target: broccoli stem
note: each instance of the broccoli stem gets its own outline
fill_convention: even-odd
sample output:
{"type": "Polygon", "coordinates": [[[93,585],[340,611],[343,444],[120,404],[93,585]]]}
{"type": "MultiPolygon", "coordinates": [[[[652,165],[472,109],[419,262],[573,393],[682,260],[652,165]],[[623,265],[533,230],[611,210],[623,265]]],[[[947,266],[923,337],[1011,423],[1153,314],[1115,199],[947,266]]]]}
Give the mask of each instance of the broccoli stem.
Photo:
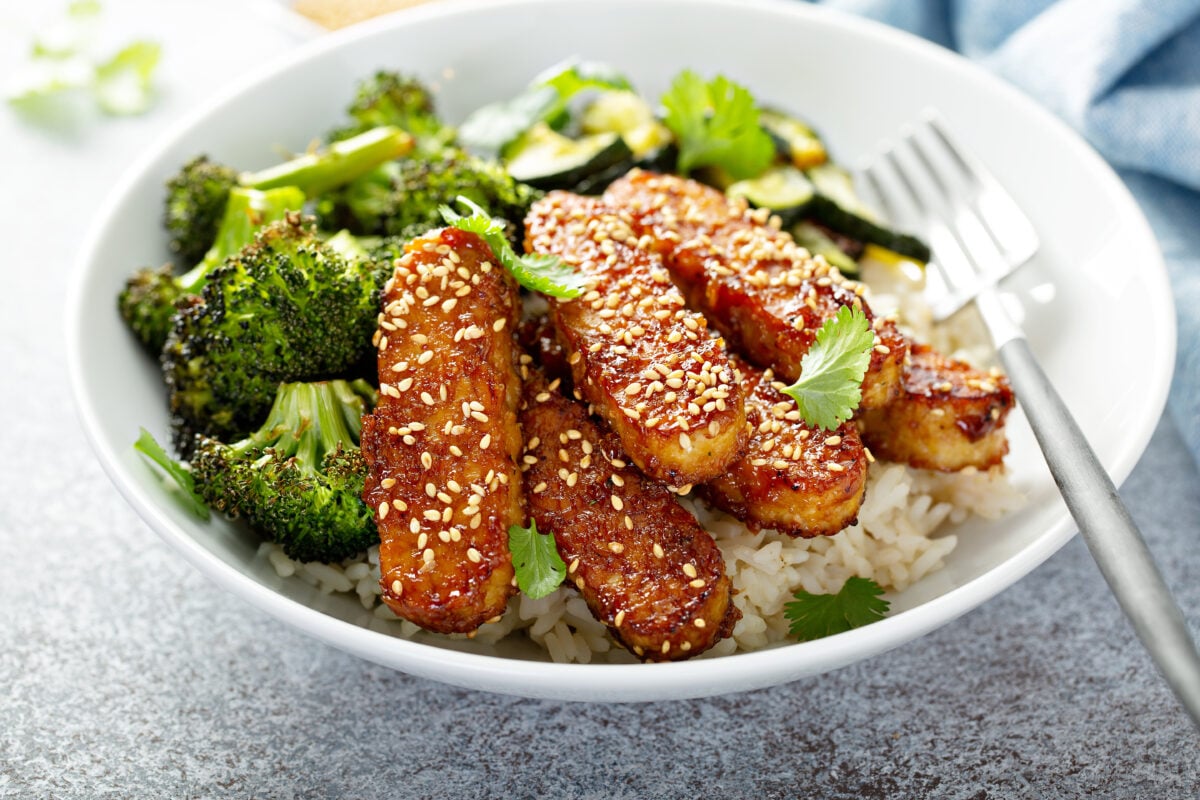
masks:
{"type": "Polygon", "coordinates": [[[351,383],[344,381],[281,383],[266,421],[256,433],[230,447],[239,458],[259,448],[270,447],[278,458],[290,458],[301,471],[311,475],[318,472],[326,455],[339,448],[346,449],[357,447],[361,426],[361,415],[363,398],[372,399],[375,391],[362,380],[351,383]]]}
{"type": "Polygon", "coordinates": [[[297,186],[311,198],[347,183],[385,162],[404,156],[414,148],[414,139],[409,133],[392,126],[380,126],[354,137],[333,143],[323,152],[306,154],[279,165],[255,173],[244,173],[239,180],[242,185],[260,189],[266,189],[284,186],[297,186]]]}
{"type": "Polygon", "coordinates": [[[197,294],[203,286],[209,272],[253,241],[255,232],[264,225],[284,218],[288,211],[301,211],[305,201],[304,191],[292,186],[283,186],[266,190],[236,187],[230,191],[216,239],[200,263],[177,279],[177,284],[183,294],[197,294]]]}

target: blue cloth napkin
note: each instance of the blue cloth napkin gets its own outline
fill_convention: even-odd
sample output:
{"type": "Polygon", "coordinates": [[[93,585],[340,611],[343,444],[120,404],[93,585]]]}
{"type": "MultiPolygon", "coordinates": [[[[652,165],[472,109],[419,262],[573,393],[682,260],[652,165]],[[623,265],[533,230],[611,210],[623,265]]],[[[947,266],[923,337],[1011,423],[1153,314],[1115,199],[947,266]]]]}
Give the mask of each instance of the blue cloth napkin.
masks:
{"type": "Polygon", "coordinates": [[[1179,337],[1176,366],[1169,405],[1193,455],[1200,463],[1200,0],[824,0],[828,6],[867,16],[916,34],[959,52],[1024,90],[1082,134],[1119,172],[1147,215],[1163,249],[1176,302],[1179,337]]]}

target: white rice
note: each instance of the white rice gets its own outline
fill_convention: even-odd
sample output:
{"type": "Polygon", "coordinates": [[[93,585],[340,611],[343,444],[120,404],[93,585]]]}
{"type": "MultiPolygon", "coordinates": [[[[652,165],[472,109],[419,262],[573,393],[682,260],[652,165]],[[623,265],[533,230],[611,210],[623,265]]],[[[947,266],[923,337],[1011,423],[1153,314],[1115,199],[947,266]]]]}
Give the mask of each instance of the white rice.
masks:
{"type": "MultiPolygon", "coordinates": [[[[772,531],[752,532],[735,519],[693,498],[681,499],[714,538],[722,552],[735,591],[734,602],[743,615],[729,636],[701,657],[710,657],[760,649],[787,638],[788,624],[782,609],[798,589],[813,593],[836,593],[850,576],[868,577],[889,592],[899,592],[940,568],[958,542],[954,534],[937,535],[941,525],[961,523],[974,514],[993,520],[1021,506],[1024,499],[1000,468],[985,472],[972,469],[946,474],[914,469],[902,464],[878,462],[869,466],[865,499],[856,524],[831,537],[797,539],[772,531]]],[[[610,638],[604,625],[595,620],[574,588],[564,586],[542,600],[516,595],[499,622],[481,626],[475,640],[491,644],[511,635],[524,636],[541,647],[554,662],[631,662],[636,660],[610,638]]],[[[898,270],[874,266],[866,279],[873,289],[869,302],[878,314],[894,313],[903,328],[947,353],[984,367],[992,354],[983,341],[978,319],[962,313],[949,324],[934,327],[919,294],[919,284],[907,282],[898,270]]],[[[381,600],[378,547],[338,565],[291,561],[276,543],[261,544],[259,551],[283,578],[294,576],[326,592],[356,593],[363,606],[378,618],[393,621],[395,634],[408,639],[420,628],[397,618],[381,600]]]]}

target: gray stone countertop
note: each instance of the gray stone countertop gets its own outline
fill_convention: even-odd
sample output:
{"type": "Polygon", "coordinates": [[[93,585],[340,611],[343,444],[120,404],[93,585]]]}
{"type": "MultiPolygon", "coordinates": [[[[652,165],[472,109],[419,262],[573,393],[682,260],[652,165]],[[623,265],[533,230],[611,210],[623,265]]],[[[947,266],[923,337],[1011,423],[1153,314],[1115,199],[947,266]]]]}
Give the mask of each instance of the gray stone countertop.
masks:
{"type": "MultiPolygon", "coordinates": [[[[199,2],[106,4],[175,48],[164,68],[164,85],[176,87],[147,118],[94,124],[49,134],[0,111],[0,211],[7,251],[0,303],[0,360],[6,376],[0,399],[5,457],[0,460],[0,796],[19,798],[166,797],[389,797],[638,798],[697,797],[972,798],[1063,797],[1195,798],[1200,795],[1200,739],[1135,639],[1079,538],[1011,588],[976,611],[899,649],[835,672],[767,690],[692,701],[618,706],[534,701],[462,690],[396,673],[310,640],[210,584],[157,538],[121,499],[90,452],[73,413],[63,363],[62,294],[80,238],[110,184],[163,127],[236,71],[232,65],[213,68],[199,81],[188,34],[209,14],[199,2]]],[[[1200,476],[1167,417],[1122,492],[1193,626],[1200,620],[1200,476]]],[[[287,46],[286,37],[251,28],[235,33],[270,54],[287,46]]],[[[0,68],[15,48],[0,35],[0,68]]]]}

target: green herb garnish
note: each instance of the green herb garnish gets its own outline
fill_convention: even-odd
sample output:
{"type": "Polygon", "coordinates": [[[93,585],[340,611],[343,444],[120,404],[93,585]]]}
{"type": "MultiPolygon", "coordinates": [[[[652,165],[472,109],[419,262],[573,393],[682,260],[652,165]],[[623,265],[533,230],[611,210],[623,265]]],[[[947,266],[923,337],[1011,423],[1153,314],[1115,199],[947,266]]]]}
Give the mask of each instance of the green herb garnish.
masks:
{"type": "Polygon", "coordinates": [[[522,286],[554,297],[568,299],[576,297],[582,293],[588,282],[586,276],[572,269],[556,256],[539,254],[527,254],[519,257],[513,250],[505,234],[505,226],[501,220],[493,219],[486,211],[466,197],[459,195],[455,201],[470,210],[471,214],[465,217],[444,205],[438,208],[446,223],[461,230],[477,234],[487,242],[497,259],[522,286]]]}
{"type": "Polygon", "coordinates": [[[722,167],[733,179],[744,179],[757,176],[765,170],[775,153],[774,143],[759,123],[759,110],[750,91],[720,75],[708,82],[692,71],[686,70],[678,75],[661,101],[667,112],[662,122],[676,135],[679,148],[678,169],[683,175],[701,166],[722,167]]]}
{"type": "Polygon", "coordinates": [[[859,307],[843,306],[833,318],[827,320],[817,332],[815,341],[802,360],[799,380],[782,391],[795,400],[805,424],[828,430],[837,429],[861,403],[861,386],[876,338],[864,313],[859,307]]]}
{"type": "Polygon", "coordinates": [[[546,122],[556,129],[560,128],[566,116],[568,102],[585,88],[603,91],[632,89],[626,78],[605,65],[592,62],[581,62],[572,60],[552,67],[534,79],[524,91],[513,98],[484,106],[473,112],[458,129],[458,141],[469,149],[493,155],[502,155],[506,147],[514,142],[538,122],[546,122]]]}
{"type": "Polygon", "coordinates": [[[196,491],[192,474],[180,463],[171,458],[150,433],[141,427],[139,437],[135,443],[134,448],[163,470],[182,491],[182,496],[191,511],[201,519],[209,519],[209,509],[196,491]]]}
{"type": "Polygon", "coordinates": [[[552,535],[539,534],[535,521],[531,519],[528,529],[515,524],[508,529],[509,544],[519,589],[532,599],[539,599],[551,593],[561,585],[566,576],[566,565],[558,553],[552,535]]]}
{"type": "Polygon", "coordinates": [[[790,622],[790,634],[801,641],[809,641],[848,631],[883,619],[891,604],[880,597],[885,591],[872,580],[859,577],[849,577],[836,594],[813,594],[800,590],[794,594],[795,600],[784,604],[784,614],[790,622]]]}
{"type": "Polygon", "coordinates": [[[9,104],[28,113],[37,114],[66,110],[68,96],[83,96],[90,93],[101,111],[112,115],[130,115],[144,113],[153,100],[152,74],[160,59],[161,49],[158,44],[146,41],[134,41],[109,58],[99,61],[90,50],[101,9],[96,0],[78,0],[68,5],[66,18],[37,35],[31,50],[31,60],[11,78],[6,94],[9,104]]]}

